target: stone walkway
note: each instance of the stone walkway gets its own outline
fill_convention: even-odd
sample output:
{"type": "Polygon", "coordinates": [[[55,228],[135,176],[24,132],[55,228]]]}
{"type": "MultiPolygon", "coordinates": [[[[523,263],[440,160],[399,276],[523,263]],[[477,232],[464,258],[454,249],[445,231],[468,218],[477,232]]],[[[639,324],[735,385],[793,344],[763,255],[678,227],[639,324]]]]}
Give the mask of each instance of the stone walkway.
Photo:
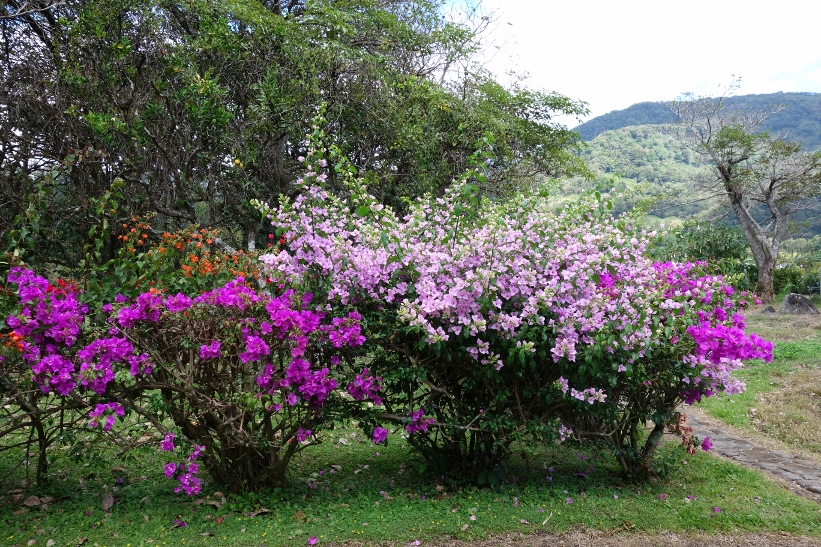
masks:
{"type": "Polygon", "coordinates": [[[739,438],[728,431],[717,423],[706,419],[701,412],[694,412],[691,407],[683,410],[687,416],[687,424],[694,428],[694,433],[700,440],[709,435],[713,443],[712,451],[747,466],[764,470],[798,487],[811,497],[818,500],[821,495],[821,467],[813,462],[799,458],[784,452],[760,446],[751,441],[739,438]]]}

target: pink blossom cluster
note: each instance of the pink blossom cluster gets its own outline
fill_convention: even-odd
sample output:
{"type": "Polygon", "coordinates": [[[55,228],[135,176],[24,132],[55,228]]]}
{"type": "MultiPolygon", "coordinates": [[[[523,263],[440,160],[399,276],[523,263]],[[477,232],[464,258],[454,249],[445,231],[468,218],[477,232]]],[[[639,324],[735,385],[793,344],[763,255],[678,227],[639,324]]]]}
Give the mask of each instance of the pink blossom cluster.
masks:
{"type": "Polygon", "coordinates": [[[23,338],[20,343],[23,359],[31,365],[34,376],[33,380],[39,384],[42,391],[48,393],[53,390],[64,396],[69,394],[77,384],[75,364],[60,353],[63,349],[72,347],[79,338],[84,317],[88,312],[87,305],[79,303],[75,288],[61,281],[56,288],[45,279],[24,268],[14,267],[9,272],[8,281],[18,286],[17,292],[21,307],[19,314],[10,316],[5,320],[14,334],[23,338]]]}
{"type": "MultiPolygon", "coordinates": [[[[185,492],[188,496],[192,496],[196,495],[200,492],[202,487],[201,480],[198,475],[199,471],[199,464],[196,462],[205,450],[205,447],[194,444],[191,452],[184,462],[168,462],[163,467],[163,471],[166,477],[170,479],[175,479],[179,482],[174,491],[178,493],[185,492]]],[[[174,452],[176,448],[174,442],[176,435],[171,432],[167,432],[160,444],[160,449],[164,451],[174,452]]]]}
{"type": "Polygon", "coordinates": [[[356,374],[354,380],[349,383],[347,389],[348,393],[357,401],[368,399],[378,406],[382,406],[382,399],[377,393],[381,388],[380,384],[383,378],[379,377],[375,377],[369,374],[368,368],[364,368],[360,374],[356,374]]]}
{"type": "Polygon", "coordinates": [[[433,424],[436,421],[430,417],[424,418],[425,413],[423,408],[420,408],[415,411],[408,412],[410,422],[405,427],[406,431],[410,434],[427,431],[429,425],[433,424]]]}
{"type": "Polygon", "coordinates": [[[263,256],[269,277],[312,281],[330,307],[369,304],[394,311],[400,321],[417,330],[431,347],[450,340],[480,367],[501,372],[512,355],[509,346],[532,352],[546,334],[550,341],[549,355],[569,379],[553,376],[565,401],[621,405],[622,401],[608,399],[609,389],[627,382],[652,387],[654,359],[673,360],[664,370],[674,370],[682,398],[744,389],[731,375],[744,359],[768,356],[772,347],[756,336],[743,334],[743,298],[719,277],[700,274],[704,264],[654,264],[645,253],[653,234],[632,229],[626,221],[601,214],[602,202],[591,197],[558,212],[536,191],[507,202],[486,202],[473,206],[470,216],[464,213],[470,186],[457,182],[439,198],[419,199],[402,219],[368,195],[360,181],[347,180],[349,198],[343,199],[324,191],[315,171],[300,181],[302,194],[274,208],[258,201],[254,204],[279,229],[289,234],[287,251],[263,256]],[[574,364],[612,359],[613,378],[606,366],[599,375],[573,371],[574,364]]]}
{"type": "Polygon", "coordinates": [[[114,424],[117,416],[121,417],[124,416],[125,408],[118,403],[114,402],[103,404],[96,404],[94,408],[88,414],[91,419],[88,426],[94,428],[99,426],[101,422],[100,419],[104,417],[103,426],[104,431],[110,431],[114,424]]]}
{"type": "MultiPolygon", "coordinates": [[[[94,337],[90,331],[88,344],[77,348],[88,309],[78,301],[76,288],[65,284],[55,288],[44,279],[27,270],[15,268],[9,276],[10,282],[17,284],[22,310],[6,320],[20,339],[22,352],[43,392],[55,391],[61,395],[70,395],[75,389],[80,398],[91,392],[105,396],[111,389],[118,390],[119,371],[127,371],[132,377],[152,375],[157,368],[170,372],[171,379],[177,372],[169,369],[177,366],[173,352],[168,363],[154,362],[130,341],[139,339],[141,348],[151,349],[151,333],[157,330],[162,345],[162,330],[166,324],[173,328],[175,319],[183,327],[196,316],[198,321],[214,320],[213,328],[202,330],[209,338],[192,340],[200,360],[227,359],[257,369],[258,396],[270,412],[277,412],[285,404],[292,406],[303,404],[309,409],[319,409],[340,383],[328,367],[312,365],[314,354],[308,349],[324,343],[335,350],[360,345],[364,342],[358,313],[352,312],[323,324],[327,312],[310,308],[311,295],[298,296],[292,289],[276,296],[254,290],[242,277],[194,298],[179,293],[171,297],[153,289],[138,296],[131,302],[119,296],[113,305],[105,304],[107,335],[94,337]]],[[[198,466],[193,460],[186,464],[168,463],[164,472],[180,481],[177,490],[193,495],[199,491],[198,466]]],[[[89,414],[91,426],[110,430],[117,416],[124,416],[124,409],[119,403],[96,404],[89,414]]],[[[365,371],[352,381],[354,393],[378,402],[379,382],[365,371]]],[[[162,441],[162,448],[173,452],[175,448],[173,432],[162,441]]],[[[295,437],[300,441],[311,435],[311,430],[300,428],[295,437]]],[[[299,411],[282,415],[284,420],[304,415],[299,411]]],[[[163,357],[163,348],[154,347],[152,355],[163,357]]],[[[330,360],[335,365],[341,361],[335,354],[330,360]]],[[[133,390],[133,379],[126,383],[133,390]]]]}

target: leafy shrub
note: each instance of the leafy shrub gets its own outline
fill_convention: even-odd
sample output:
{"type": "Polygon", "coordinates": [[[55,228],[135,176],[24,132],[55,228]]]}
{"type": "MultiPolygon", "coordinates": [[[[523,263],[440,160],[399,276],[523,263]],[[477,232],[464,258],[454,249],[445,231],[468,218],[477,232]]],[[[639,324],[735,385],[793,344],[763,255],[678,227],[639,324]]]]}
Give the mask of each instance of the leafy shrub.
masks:
{"type": "Polygon", "coordinates": [[[803,293],[807,289],[804,282],[804,272],[796,266],[788,265],[787,266],[776,268],[773,273],[773,289],[775,294],[782,294],[798,292],[803,293]]]}
{"type": "Polygon", "coordinates": [[[56,287],[27,269],[13,268],[8,281],[17,285],[21,310],[8,318],[15,350],[2,362],[5,380],[18,389],[14,396],[30,420],[57,414],[66,408],[87,412],[86,425],[108,431],[128,413],[142,418],[165,436],[163,449],[174,451],[174,436],[179,432],[189,445],[189,462],[169,462],[165,469],[189,495],[199,491],[198,459],[215,479],[236,491],[281,485],[289,459],[310,442],[318,429],[353,411],[341,411],[353,401],[378,398],[378,386],[366,370],[350,378],[349,397],[344,397],[335,389],[346,384],[342,367],[337,367],[346,348],[362,344],[358,315],[352,312],[337,318],[310,307],[310,295],[297,294],[280,283],[276,296],[255,290],[242,277],[200,295],[167,294],[155,287],[131,300],[119,295],[115,304],[104,304],[96,317],[79,299],[77,287],[63,282],[56,287]],[[39,397],[41,408],[33,412],[25,397],[39,397]],[[165,417],[174,424],[170,432],[166,426],[165,417]]]}
{"type": "Polygon", "coordinates": [[[694,220],[688,220],[681,227],[667,235],[654,241],[649,247],[649,255],[656,260],[682,263],[691,262],[706,262],[712,272],[721,275],[736,288],[740,290],[752,290],[757,282],[758,274],[756,265],[748,256],[749,247],[741,228],[717,222],[694,220]]]}
{"type": "Polygon", "coordinates": [[[497,472],[513,441],[526,436],[546,440],[573,437],[609,440],[626,472],[648,472],[662,432],[680,401],[694,402],[721,390],[736,392],[744,387],[730,375],[747,358],[770,356],[771,344],[743,334],[743,318],[735,312],[746,303],[721,277],[707,275],[694,265],[654,264],[644,255],[649,235],[636,232],[625,219],[612,219],[607,200],[596,194],[555,215],[539,191],[522,194],[507,202],[480,201],[471,180],[481,180],[483,167],[477,167],[441,196],[411,203],[408,215],[401,219],[366,193],[339,155],[331,151],[336,171],[346,176],[350,194],[344,199],[330,195],[321,187],[327,177],[325,153],[317,147],[308,152],[301,196],[276,208],[256,203],[277,228],[288,235],[287,253],[263,256],[269,277],[295,280],[332,308],[354,306],[362,314],[372,369],[382,376],[385,411],[370,418],[404,426],[412,445],[440,469],[479,481],[497,472]],[[638,446],[638,433],[648,419],[656,424],[643,446],[638,446]]]}

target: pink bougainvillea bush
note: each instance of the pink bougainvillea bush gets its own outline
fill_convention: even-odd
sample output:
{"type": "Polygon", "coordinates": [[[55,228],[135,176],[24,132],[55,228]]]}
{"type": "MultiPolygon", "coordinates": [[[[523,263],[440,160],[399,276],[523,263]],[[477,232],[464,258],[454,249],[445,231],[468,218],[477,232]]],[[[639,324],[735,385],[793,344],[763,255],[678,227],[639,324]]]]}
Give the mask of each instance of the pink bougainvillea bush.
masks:
{"type": "Polygon", "coordinates": [[[55,404],[86,410],[86,426],[109,432],[128,415],[142,420],[164,436],[159,448],[167,455],[163,472],[177,483],[176,490],[192,496],[201,490],[200,468],[234,491],[281,485],[290,457],[313,441],[316,432],[341,415],[350,416],[352,407],[378,399],[379,388],[365,371],[346,373],[339,364],[349,349],[363,344],[359,316],[353,311],[337,317],[312,305],[310,294],[298,294],[281,283],[264,293],[241,277],[200,295],[166,294],[155,288],[130,300],[123,297],[102,306],[102,315],[94,318],[79,300],[77,288],[67,285],[56,289],[44,278],[24,268],[12,268],[8,283],[17,287],[20,309],[6,319],[17,344],[3,364],[8,368],[14,361],[20,385],[29,379],[33,385],[30,394],[50,395],[55,404]],[[341,389],[348,385],[351,395],[343,395],[341,389]]]}
{"type": "Polygon", "coordinates": [[[743,333],[743,299],[719,278],[703,275],[698,265],[653,264],[644,254],[651,234],[634,230],[626,218],[612,219],[606,197],[591,196],[556,213],[546,196],[534,190],[502,203],[479,198],[472,180],[482,177],[482,166],[470,172],[440,197],[417,200],[402,219],[376,201],[351,174],[340,156],[315,147],[306,156],[307,174],[299,182],[302,192],[293,202],[284,200],[276,207],[255,203],[278,230],[287,234],[288,252],[263,256],[270,279],[292,279],[308,288],[329,308],[354,307],[362,314],[371,372],[382,378],[381,406],[371,414],[371,427],[380,422],[402,425],[410,440],[432,463],[482,482],[498,470],[513,440],[524,438],[593,438],[609,440],[626,471],[648,470],[662,431],[677,405],[719,392],[744,389],[731,373],[747,358],[770,358],[771,344],[743,333]],[[346,178],[349,195],[336,197],[323,190],[331,159],[336,177],[346,178]],[[647,436],[643,431],[647,419],[657,424],[647,436]]]}

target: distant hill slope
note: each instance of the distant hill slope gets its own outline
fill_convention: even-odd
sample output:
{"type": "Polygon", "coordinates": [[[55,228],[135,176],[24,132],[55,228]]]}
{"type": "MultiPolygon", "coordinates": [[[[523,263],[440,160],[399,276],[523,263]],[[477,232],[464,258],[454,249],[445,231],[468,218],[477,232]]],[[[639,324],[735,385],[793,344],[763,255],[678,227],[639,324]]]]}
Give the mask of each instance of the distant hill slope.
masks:
{"type": "MultiPolygon", "coordinates": [[[[731,97],[727,100],[729,106],[757,109],[779,104],[786,106],[783,110],[771,116],[764,124],[764,129],[776,132],[786,132],[790,139],[802,142],[806,148],[811,150],[821,147],[821,93],[776,93],[772,94],[746,95],[731,97]]],[[[590,141],[603,132],[631,126],[666,124],[675,121],[673,114],[663,102],[641,102],[622,110],[614,111],[594,118],[574,128],[582,135],[583,140],[590,141]]]]}
{"type": "MultiPolygon", "coordinates": [[[[591,190],[614,191],[614,212],[619,213],[630,210],[640,203],[650,200],[648,221],[650,226],[663,220],[668,227],[692,218],[712,219],[727,209],[721,199],[704,199],[708,196],[693,182],[702,175],[710,173],[714,168],[699,155],[690,150],[670,135],[670,126],[663,124],[651,124],[640,126],[631,126],[604,132],[589,142],[581,156],[594,174],[592,181],[576,178],[565,180],[558,195],[569,201],[576,199],[581,192],[591,190]]],[[[808,208],[792,218],[796,223],[794,236],[808,238],[821,234],[821,198],[808,201],[808,208]]]]}

